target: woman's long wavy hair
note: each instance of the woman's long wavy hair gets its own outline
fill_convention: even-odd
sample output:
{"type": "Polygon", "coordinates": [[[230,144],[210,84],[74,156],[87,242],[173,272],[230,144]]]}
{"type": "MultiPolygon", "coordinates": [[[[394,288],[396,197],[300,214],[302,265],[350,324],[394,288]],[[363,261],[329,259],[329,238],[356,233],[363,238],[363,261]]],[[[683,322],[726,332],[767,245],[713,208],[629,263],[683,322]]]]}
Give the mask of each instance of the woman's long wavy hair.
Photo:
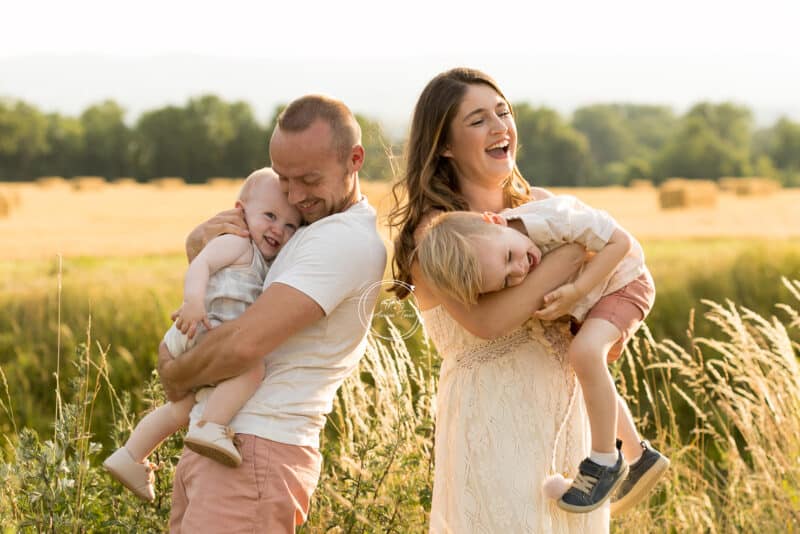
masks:
{"type": "MultiPolygon", "coordinates": [[[[451,211],[466,211],[470,208],[460,189],[455,170],[449,158],[442,156],[450,135],[449,128],[469,85],[483,84],[490,87],[510,105],[495,81],[488,75],[478,70],[466,68],[455,68],[438,75],[429,82],[420,95],[414,111],[405,158],[405,173],[392,189],[395,205],[389,214],[388,221],[392,230],[398,232],[394,240],[393,277],[403,284],[395,284],[394,291],[399,298],[407,297],[411,283],[411,266],[414,260],[416,244],[413,234],[426,214],[432,210],[451,211]]],[[[515,207],[530,200],[530,188],[515,165],[513,170],[503,186],[505,207],[515,207]]]]}

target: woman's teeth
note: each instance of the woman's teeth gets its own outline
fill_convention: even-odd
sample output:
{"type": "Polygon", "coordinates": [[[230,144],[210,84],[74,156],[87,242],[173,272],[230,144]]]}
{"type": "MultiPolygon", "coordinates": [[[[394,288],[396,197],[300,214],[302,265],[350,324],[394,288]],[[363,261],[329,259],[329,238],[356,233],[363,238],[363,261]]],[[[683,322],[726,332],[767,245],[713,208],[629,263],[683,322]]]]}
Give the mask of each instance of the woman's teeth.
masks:
{"type": "Polygon", "coordinates": [[[509,148],[509,141],[506,140],[495,143],[487,148],[486,151],[490,156],[497,158],[501,158],[505,157],[508,152],[509,148]]]}

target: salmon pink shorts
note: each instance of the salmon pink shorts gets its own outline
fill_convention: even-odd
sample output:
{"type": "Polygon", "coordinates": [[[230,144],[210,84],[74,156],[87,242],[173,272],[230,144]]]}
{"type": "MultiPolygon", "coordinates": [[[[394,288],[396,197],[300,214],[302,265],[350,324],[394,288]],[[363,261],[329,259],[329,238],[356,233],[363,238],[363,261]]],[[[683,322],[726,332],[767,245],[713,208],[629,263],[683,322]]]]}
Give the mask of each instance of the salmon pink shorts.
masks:
{"type": "Polygon", "coordinates": [[[236,434],[243,462],[239,467],[231,468],[184,448],[174,476],[170,528],[171,534],[208,533],[261,533],[280,534],[293,533],[296,527],[305,521],[309,508],[310,498],[317,484],[321,466],[321,456],[318,450],[312,447],[285,444],[247,434],[236,434]]]}
{"type": "Polygon", "coordinates": [[[644,273],[620,289],[601,298],[589,312],[584,320],[592,318],[602,319],[611,323],[621,331],[621,337],[611,348],[606,358],[609,363],[616,361],[620,356],[627,342],[638,329],[652,308],[655,297],[655,287],[649,273],[644,273]]]}

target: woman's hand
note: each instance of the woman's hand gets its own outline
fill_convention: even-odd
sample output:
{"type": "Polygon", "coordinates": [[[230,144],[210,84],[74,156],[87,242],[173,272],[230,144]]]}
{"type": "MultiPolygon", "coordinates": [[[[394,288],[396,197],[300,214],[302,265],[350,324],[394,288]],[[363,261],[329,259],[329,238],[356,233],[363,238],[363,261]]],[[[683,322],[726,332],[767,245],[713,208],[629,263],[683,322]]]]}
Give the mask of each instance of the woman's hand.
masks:
{"type": "Polygon", "coordinates": [[[244,237],[249,237],[249,231],[244,216],[244,209],[239,207],[221,212],[198,226],[190,233],[186,240],[186,250],[187,256],[190,262],[194,259],[210,240],[220,235],[227,234],[232,234],[244,237]]]}

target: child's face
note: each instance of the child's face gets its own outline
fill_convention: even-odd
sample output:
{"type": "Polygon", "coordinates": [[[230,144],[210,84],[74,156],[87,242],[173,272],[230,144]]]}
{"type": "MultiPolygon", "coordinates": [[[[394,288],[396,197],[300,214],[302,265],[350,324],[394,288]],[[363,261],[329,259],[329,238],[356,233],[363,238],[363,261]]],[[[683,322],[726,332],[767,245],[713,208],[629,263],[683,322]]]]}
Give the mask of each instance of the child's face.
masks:
{"type": "Polygon", "coordinates": [[[487,236],[474,237],[474,244],[478,251],[478,257],[482,274],[481,293],[493,292],[520,284],[524,279],[540,262],[542,253],[529,237],[507,226],[500,226],[500,232],[487,236]]]}
{"type": "Polygon", "coordinates": [[[245,217],[251,238],[266,260],[272,261],[280,250],[301,224],[301,216],[298,210],[290,205],[281,190],[278,180],[268,179],[266,183],[255,188],[246,200],[240,201],[244,209],[245,217]]]}

